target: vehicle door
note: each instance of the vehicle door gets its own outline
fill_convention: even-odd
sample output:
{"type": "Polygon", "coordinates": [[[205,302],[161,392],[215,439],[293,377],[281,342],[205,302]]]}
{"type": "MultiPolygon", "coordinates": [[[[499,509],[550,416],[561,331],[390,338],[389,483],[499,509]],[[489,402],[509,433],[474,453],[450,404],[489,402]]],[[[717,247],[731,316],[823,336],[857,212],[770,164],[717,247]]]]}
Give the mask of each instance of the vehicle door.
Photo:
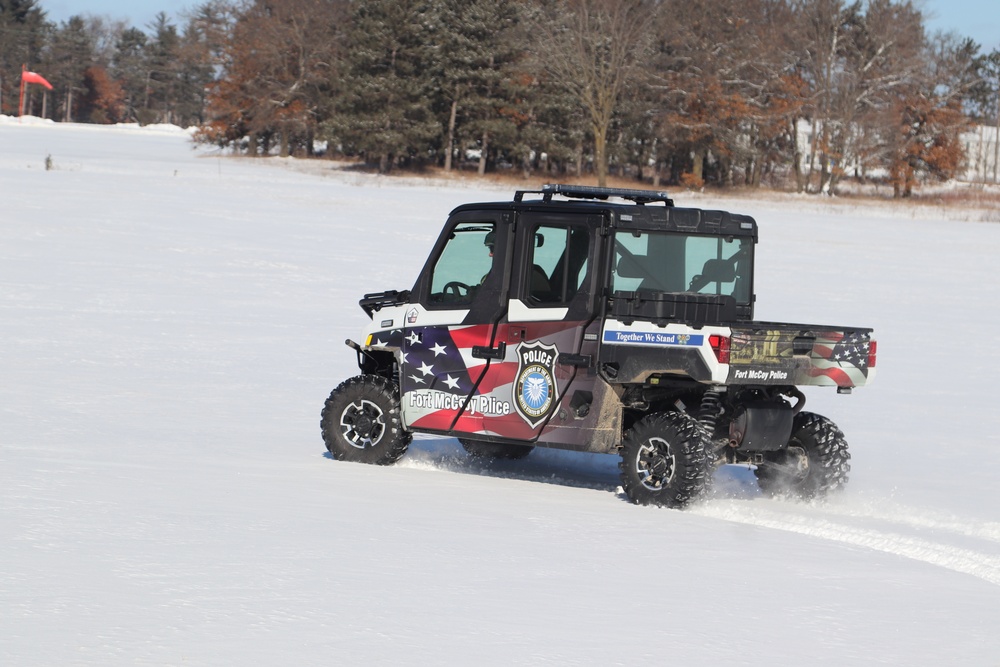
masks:
{"type": "Polygon", "coordinates": [[[413,429],[442,432],[475,432],[481,430],[484,414],[497,407],[477,400],[472,410],[468,409],[486,369],[503,358],[503,346],[496,343],[497,325],[506,308],[510,269],[509,250],[512,240],[512,212],[488,211],[460,211],[450,218],[412,292],[404,324],[400,372],[401,407],[404,424],[413,429]]]}
{"type": "Polygon", "coordinates": [[[599,327],[594,321],[597,299],[597,258],[602,217],[597,215],[527,212],[518,216],[511,291],[505,317],[498,327],[496,340],[506,344],[504,363],[488,366],[478,389],[479,396],[505,408],[483,416],[484,433],[503,439],[533,441],[544,435],[545,440],[559,442],[587,437],[579,431],[559,433],[561,426],[578,426],[579,419],[587,413],[592,398],[593,372],[599,327]]]}

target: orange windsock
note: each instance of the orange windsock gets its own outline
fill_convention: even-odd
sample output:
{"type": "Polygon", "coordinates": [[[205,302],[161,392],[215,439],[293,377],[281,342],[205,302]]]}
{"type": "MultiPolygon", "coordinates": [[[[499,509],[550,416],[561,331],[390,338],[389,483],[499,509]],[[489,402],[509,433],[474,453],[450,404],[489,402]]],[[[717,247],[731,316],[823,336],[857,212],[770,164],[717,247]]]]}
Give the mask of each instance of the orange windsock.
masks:
{"type": "Polygon", "coordinates": [[[22,73],[22,81],[26,83],[33,83],[40,84],[46,87],[47,89],[52,90],[53,86],[43,77],[36,73],[24,70],[22,73]]]}

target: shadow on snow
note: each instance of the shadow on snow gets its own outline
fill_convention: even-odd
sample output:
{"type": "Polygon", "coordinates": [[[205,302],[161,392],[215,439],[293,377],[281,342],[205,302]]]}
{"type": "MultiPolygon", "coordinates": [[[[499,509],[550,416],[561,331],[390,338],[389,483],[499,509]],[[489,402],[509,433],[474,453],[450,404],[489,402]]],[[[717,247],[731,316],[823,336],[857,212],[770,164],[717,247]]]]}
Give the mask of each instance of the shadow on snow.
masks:
{"type": "MultiPolygon", "coordinates": [[[[411,444],[405,456],[397,465],[404,468],[433,469],[462,474],[534,482],[617,493],[623,500],[627,500],[620,491],[619,470],[619,456],[611,454],[600,454],[536,447],[526,458],[519,460],[494,460],[474,458],[467,453],[455,438],[435,436],[418,436],[411,444]]],[[[761,496],[753,471],[746,466],[724,465],[715,472],[709,498],[719,498],[749,500],[761,496]]],[[[332,456],[326,451],[324,456],[332,460],[332,456]]]]}

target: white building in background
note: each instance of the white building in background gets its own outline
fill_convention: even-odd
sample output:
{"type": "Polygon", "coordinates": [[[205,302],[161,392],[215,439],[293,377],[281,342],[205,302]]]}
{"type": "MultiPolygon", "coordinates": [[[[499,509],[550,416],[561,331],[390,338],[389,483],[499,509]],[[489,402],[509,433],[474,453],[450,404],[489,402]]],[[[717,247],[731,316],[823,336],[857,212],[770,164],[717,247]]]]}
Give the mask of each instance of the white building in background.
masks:
{"type": "MultiPolygon", "coordinates": [[[[957,174],[955,180],[966,183],[1000,184],[1000,143],[998,143],[998,127],[989,125],[977,125],[971,130],[962,134],[960,139],[966,160],[966,169],[957,174]]],[[[803,158],[803,169],[808,172],[811,159],[816,160],[812,153],[813,126],[805,119],[799,121],[797,126],[799,147],[803,158]]],[[[882,167],[869,167],[863,170],[855,160],[845,165],[848,178],[862,173],[869,178],[884,178],[888,176],[888,170],[882,167]]],[[[819,169],[818,165],[813,161],[814,169],[819,169]]]]}
{"type": "Polygon", "coordinates": [[[976,183],[1000,183],[1000,164],[1000,142],[998,142],[998,128],[994,126],[980,126],[969,132],[963,133],[961,137],[967,160],[967,168],[960,180],[976,183]]]}

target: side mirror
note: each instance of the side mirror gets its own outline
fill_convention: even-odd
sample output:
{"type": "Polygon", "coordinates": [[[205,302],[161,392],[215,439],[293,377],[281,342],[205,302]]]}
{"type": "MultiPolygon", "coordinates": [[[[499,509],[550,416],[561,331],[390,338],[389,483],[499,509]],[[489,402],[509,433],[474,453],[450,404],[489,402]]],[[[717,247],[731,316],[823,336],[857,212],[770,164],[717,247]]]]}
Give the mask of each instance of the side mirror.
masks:
{"type": "Polygon", "coordinates": [[[538,248],[542,247],[544,244],[544,236],[539,233],[535,233],[535,247],[538,248]]]}

